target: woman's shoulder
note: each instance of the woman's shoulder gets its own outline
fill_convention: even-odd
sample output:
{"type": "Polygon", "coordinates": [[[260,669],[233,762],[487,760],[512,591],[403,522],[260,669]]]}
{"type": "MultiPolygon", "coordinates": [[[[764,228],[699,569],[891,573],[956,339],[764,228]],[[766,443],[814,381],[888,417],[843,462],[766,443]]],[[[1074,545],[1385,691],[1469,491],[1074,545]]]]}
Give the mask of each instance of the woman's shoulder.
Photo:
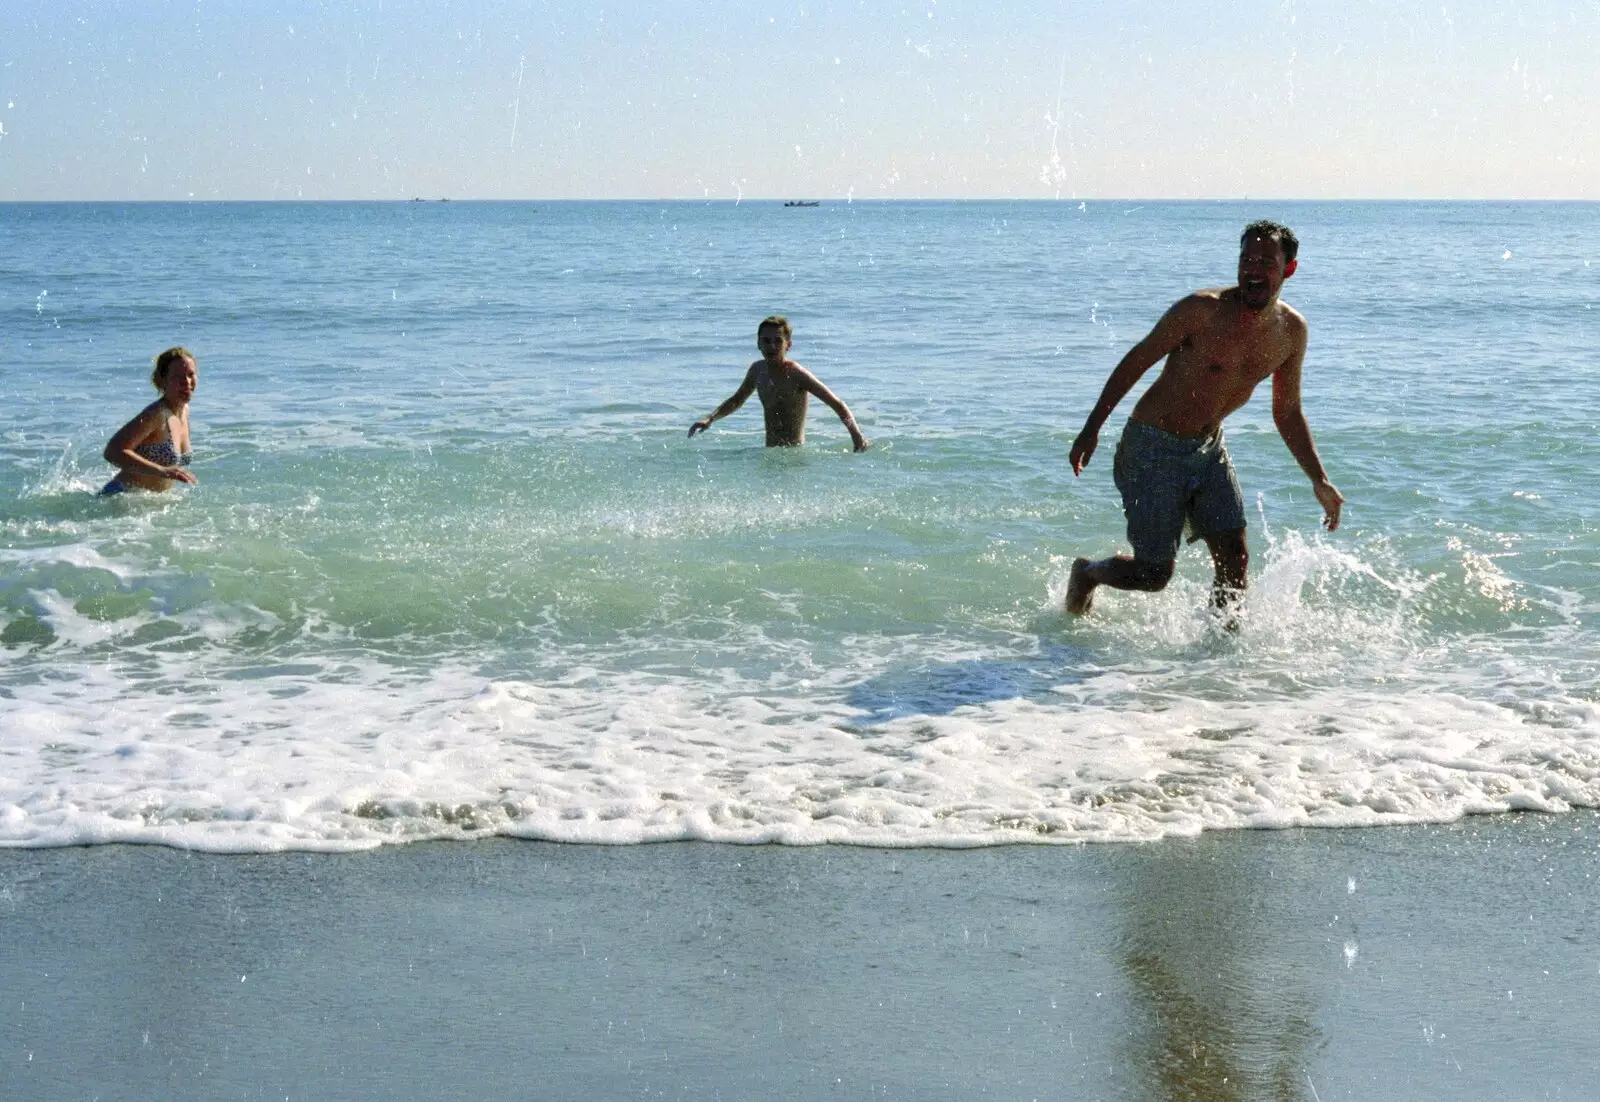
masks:
{"type": "Polygon", "coordinates": [[[166,428],[169,423],[170,411],[163,400],[157,399],[143,409],[130,420],[128,427],[134,429],[142,434],[158,432],[166,428]]]}

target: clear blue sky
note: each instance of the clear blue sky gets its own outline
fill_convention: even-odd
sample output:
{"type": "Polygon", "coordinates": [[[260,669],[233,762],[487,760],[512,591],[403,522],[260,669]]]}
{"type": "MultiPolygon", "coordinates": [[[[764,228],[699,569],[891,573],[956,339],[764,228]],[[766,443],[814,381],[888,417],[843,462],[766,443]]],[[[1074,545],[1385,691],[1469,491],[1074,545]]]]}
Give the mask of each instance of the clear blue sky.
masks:
{"type": "Polygon", "coordinates": [[[1388,4],[1366,0],[1172,0],[968,0],[649,3],[365,0],[8,1],[0,28],[0,200],[225,198],[1020,197],[1600,197],[1600,0],[1388,4]]]}

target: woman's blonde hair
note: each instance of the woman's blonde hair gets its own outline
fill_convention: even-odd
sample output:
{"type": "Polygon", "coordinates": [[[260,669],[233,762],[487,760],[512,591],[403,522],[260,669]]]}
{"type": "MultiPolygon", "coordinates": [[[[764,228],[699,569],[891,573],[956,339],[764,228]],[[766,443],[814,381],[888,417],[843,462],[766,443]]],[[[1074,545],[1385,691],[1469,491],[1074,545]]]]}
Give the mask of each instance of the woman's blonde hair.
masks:
{"type": "Polygon", "coordinates": [[[164,388],[165,378],[173,363],[182,360],[194,364],[198,363],[193,354],[183,346],[175,346],[160,353],[154,360],[154,366],[151,376],[152,385],[159,390],[164,388]]]}

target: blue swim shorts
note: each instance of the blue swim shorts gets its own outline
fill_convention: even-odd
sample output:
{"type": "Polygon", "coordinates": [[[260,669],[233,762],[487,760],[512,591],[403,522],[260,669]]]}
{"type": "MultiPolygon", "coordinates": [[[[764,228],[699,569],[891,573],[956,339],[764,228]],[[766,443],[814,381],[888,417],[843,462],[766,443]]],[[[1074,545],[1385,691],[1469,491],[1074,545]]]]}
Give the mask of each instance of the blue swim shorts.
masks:
{"type": "Polygon", "coordinates": [[[1115,482],[1123,498],[1128,537],[1136,560],[1144,562],[1170,562],[1175,560],[1186,530],[1189,540],[1246,528],[1243,498],[1236,474],[1220,430],[1204,439],[1181,436],[1129,419],[1116,450],[1113,470],[1115,482]]]}

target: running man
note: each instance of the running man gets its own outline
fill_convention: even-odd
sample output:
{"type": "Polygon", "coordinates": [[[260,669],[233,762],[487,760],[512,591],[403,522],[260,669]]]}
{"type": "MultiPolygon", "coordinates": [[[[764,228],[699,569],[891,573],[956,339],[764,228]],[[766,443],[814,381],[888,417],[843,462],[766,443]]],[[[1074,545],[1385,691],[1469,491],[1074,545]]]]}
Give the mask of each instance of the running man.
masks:
{"type": "Polygon", "coordinates": [[[1311,482],[1328,531],[1338,528],[1343,497],[1327,478],[1301,407],[1301,376],[1308,329],[1303,315],[1278,299],[1281,286],[1296,270],[1298,242],[1289,227],[1258,220],[1243,229],[1237,287],[1198,291],[1177,302],[1115,368],[1069,452],[1074,475],[1080,475],[1096,451],[1100,429],[1120,401],[1152,365],[1166,358],[1161,374],[1135,405],[1114,456],[1113,477],[1122,496],[1132,554],[1096,560],[1074,559],[1065,601],[1068,613],[1088,613],[1097,586],[1155,592],[1171,580],[1182,535],[1206,540],[1215,566],[1212,606],[1226,610],[1246,588],[1248,556],[1243,497],[1223,439],[1222,420],[1245,404],[1261,381],[1271,376],[1273,418],[1280,435],[1311,482]]]}

